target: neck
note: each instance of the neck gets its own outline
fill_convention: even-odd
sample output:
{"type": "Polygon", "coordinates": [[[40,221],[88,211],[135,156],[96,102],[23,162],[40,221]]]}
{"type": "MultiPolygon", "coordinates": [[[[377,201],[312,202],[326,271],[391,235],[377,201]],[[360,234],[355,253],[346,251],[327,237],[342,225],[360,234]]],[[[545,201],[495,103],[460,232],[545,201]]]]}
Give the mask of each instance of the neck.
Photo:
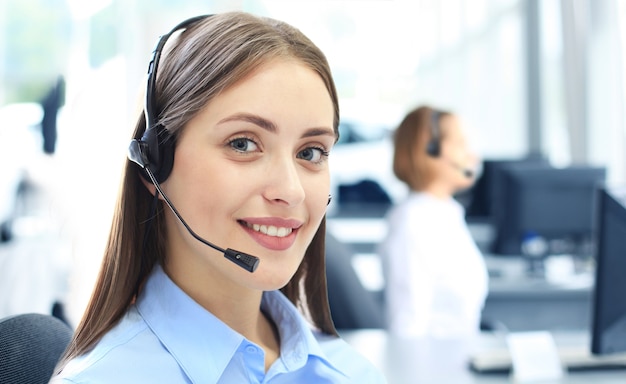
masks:
{"type": "Polygon", "coordinates": [[[438,199],[443,200],[447,200],[453,197],[453,192],[446,186],[436,183],[432,183],[418,192],[426,193],[438,199]]]}
{"type": "Polygon", "coordinates": [[[266,370],[279,357],[280,351],[279,335],[272,320],[261,312],[262,291],[250,289],[239,285],[234,284],[209,265],[202,262],[195,263],[191,260],[187,259],[180,263],[168,263],[164,268],[169,277],[188,295],[200,305],[245,338],[264,349],[266,370]]]}

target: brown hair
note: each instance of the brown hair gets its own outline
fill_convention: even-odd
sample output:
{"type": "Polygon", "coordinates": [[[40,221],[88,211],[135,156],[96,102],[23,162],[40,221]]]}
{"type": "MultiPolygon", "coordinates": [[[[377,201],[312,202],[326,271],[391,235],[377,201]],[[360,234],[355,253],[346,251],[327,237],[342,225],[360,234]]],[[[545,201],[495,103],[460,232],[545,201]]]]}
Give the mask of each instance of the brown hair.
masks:
{"type": "MultiPolygon", "coordinates": [[[[161,60],[156,86],[156,101],[159,122],[164,125],[174,140],[188,121],[194,117],[219,92],[231,86],[268,61],[278,58],[298,60],[317,72],[325,84],[334,105],[334,129],[338,138],[339,109],[337,94],[328,63],[323,53],[300,31],[285,23],[240,12],[231,12],[212,16],[190,26],[176,38],[172,37],[175,42],[161,60]]],[[[155,265],[165,260],[165,223],[161,200],[153,218],[149,218],[153,197],[142,183],[139,167],[127,160],[109,237],[100,271],[89,303],[59,368],[71,359],[87,352],[118,322],[136,298],[144,281],[155,265]],[[151,220],[152,229],[147,231],[151,220]]],[[[329,334],[337,335],[330,315],[325,274],[325,219],[323,219],[296,273],[281,291],[304,313],[309,313],[314,326],[329,334]]],[[[145,119],[142,113],[137,122],[133,136],[140,139],[145,129],[145,119]]]]}
{"type": "MultiPolygon", "coordinates": [[[[394,146],[393,169],[395,176],[408,185],[411,190],[418,191],[423,189],[434,179],[434,172],[431,163],[431,158],[427,152],[427,148],[428,144],[433,137],[432,117],[434,113],[439,113],[439,119],[452,115],[448,112],[436,110],[428,106],[420,106],[410,111],[404,118],[394,133],[394,146]]],[[[445,137],[445,130],[440,126],[435,128],[439,130],[439,141],[445,137]]]]}

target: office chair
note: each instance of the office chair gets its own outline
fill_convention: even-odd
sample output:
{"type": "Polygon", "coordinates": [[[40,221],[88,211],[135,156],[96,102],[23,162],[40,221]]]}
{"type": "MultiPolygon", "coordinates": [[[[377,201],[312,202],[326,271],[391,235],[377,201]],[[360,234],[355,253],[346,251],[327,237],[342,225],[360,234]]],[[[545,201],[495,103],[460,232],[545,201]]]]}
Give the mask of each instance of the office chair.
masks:
{"type": "Polygon", "coordinates": [[[44,384],[48,383],[53,373],[55,366],[68,345],[74,331],[65,323],[54,316],[34,313],[30,313],[7,317],[0,320],[0,383],[11,383],[44,384]]]}
{"type": "Polygon", "coordinates": [[[344,244],[327,232],[326,241],[326,272],[329,304],[332,318],[336,329],[341,330],[373,328],[384,328],[383,304],[377,301],[373,292],[367,290],[360,281],[351,263],[352,251],[348,245],[344,244]]]}

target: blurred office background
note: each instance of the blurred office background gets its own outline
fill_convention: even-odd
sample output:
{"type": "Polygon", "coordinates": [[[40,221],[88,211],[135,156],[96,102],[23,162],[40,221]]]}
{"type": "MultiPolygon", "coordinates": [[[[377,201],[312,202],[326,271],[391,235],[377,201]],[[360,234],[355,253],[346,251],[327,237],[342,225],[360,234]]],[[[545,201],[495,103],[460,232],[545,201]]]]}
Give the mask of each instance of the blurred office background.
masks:
{"type": "MultiPolygon", "coordinates": [[[[173,2],[162,0],[0,0],[0,201],[3,241],[0,245],[0,317],[23,312],[50,312],[54,303],[63,303],[67,320],[76,324],[88,299],[107,236],[120,173],[132,127],[139,110],[149,55],[158,37],[188,16],[239,9],[284,20],[298,27],[324,50],[332,67],[341,100],[342,138],[331,155],[333,202],[329,208],[329,232],[343,244],[361,284],[379,301],[384,284],[375,250],[385,231],[383,217],[386,207],[407,193],[391,173],[391,133],[408,109],[424,103],[455,111],[463,120],[476,152],[487,161],[542,158],[555,167],[604,167],[608,183],[626,183],[625,67],[626,41],[626,3],[616,0],[281,0],[190,0],[173,2]],[[56,111],[56,139],[43,135],[44,105],[59,83],[61,91],[51,108],[56,111]]],[[[518,279],[515,284],[493,278],[492,314],[511,313],[507,327],[533,326],[522,315],[548,297],[560,302],[571,300],[571,312],[550,313],[548,301],[544,322],[535,326],[586,327],[591,281],[564,273],[571,283],[558,288],[518,279]],[[516,300],[517,312],[506,305],[516,300]]],[[[521,276],[525,267],[517,257],[494,257],[490,261],[495,276],[521,276]]],[[[486,255],[492,257],[489,244],[494,238],[494,223],[479,221],[472,228],[486,255]]],[[[554,265],[567,264],[560,259],[554,265]]]]}

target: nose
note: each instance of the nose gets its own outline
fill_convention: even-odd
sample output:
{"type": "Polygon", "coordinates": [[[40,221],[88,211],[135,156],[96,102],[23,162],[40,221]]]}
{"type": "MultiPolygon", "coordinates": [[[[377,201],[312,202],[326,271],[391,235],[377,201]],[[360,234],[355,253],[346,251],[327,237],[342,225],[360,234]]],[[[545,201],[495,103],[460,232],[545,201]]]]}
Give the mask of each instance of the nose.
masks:
{"type": "Polygon", "coordinates": [[[301,176],[298,166],[294,159],[288,158],[277,158],[272,161],[267,173],[268,177],[266,186],[263,194],[266,199],[273,202],[280,203],[290,206],[294,206],[299,204],[305,199],[305,191],[302,183],[301,176]]]}

